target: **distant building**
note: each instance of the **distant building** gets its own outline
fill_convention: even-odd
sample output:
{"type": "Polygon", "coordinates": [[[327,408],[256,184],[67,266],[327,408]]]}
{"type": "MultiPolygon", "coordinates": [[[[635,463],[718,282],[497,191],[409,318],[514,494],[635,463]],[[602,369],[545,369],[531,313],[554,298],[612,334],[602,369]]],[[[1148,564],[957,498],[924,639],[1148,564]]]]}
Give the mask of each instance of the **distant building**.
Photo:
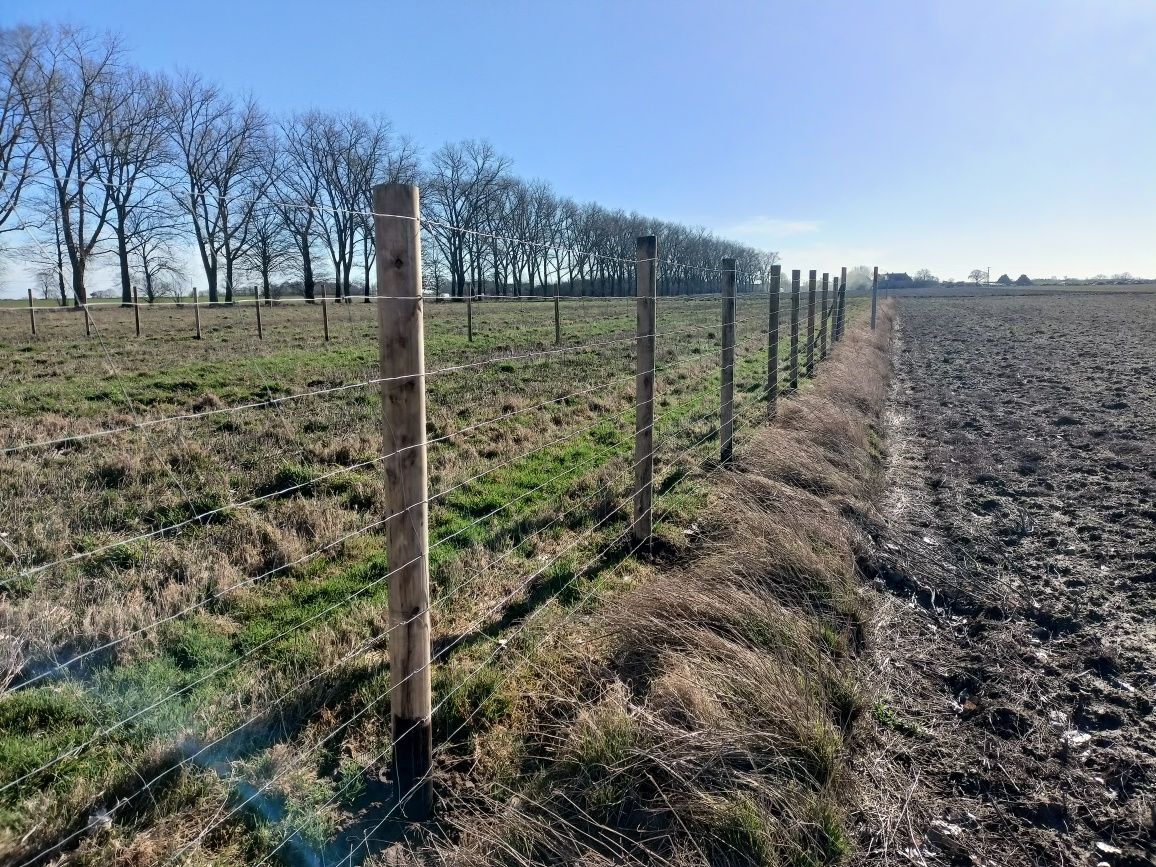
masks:
{"type": "Polygon", "coordinates": [[[888,290],[904,288],[912,288],[915,284],[914,280],[905,272],[891,272],[891,273],[880,274],[879,285],[880,290],[888,290]]]}
{"type": "Polygon", "coordinates": [[[1030,286],[1034,285],[1033,281],[1025,274],[1022,274],[1014,281],[1016,286],[1030,286]]]}
{"type": "Polygon", "coordinates": [[[1005,286],[1012,285],[1012,281],[1009,275],[1005,273],[998,278],[996,282],[997,285],[1005,286]]]}

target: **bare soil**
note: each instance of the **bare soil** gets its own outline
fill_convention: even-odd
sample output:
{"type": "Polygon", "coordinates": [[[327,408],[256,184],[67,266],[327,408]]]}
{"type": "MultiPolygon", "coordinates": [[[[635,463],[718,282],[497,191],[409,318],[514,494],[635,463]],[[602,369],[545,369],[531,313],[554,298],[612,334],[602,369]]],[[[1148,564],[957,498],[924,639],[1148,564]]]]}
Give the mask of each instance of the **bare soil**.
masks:
{"type": "Polygon", "coordinates": [[[892,481],[886,526],[869,528],[876,549],[861,562],[882,592],[875,662],[882,698],[876,709],[878,748],[862,760],[876,809],[864,810],[862,858],[869,863],[1144,866],[1156,863],[1156,488],[1156,294],[1134,293],[904,300],[899,309],[895,386],[888,435],[892,481]]]}

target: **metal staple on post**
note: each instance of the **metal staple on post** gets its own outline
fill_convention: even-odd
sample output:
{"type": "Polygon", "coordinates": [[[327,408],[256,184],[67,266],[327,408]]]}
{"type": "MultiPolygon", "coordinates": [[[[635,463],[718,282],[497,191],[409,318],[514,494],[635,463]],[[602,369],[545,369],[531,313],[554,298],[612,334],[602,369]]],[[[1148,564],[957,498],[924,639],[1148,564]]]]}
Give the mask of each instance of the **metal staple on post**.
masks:
{"type": "Polygon", "coordinates": [[[657,238],[653,234],[637,238],[636,275],[636,432],[634,456],[635,469],[633,538],[637,542],[644,542],[653,534],[653,436],[655,373],[657,238]]]}
{"type": "Polygon", "coordinates": [[[820,347],[820,360],[826,359],[828,352],[828,342],[827,338],[828,330],[828,307],[829,273],[825,271],[822,275],[819,337],[820,347]]]}
{"type": "Polygon", "coordinates": [[[790,343],[790,386],[791,390],[797,390],[799,377],[799,325],[800,303],[800,270],[794,268],[792,272],[791,287],[791,320],[790,343]]]}
{"type": "Polygon", "coordinates": [[[722,258],[723,281],[721,376],[720,405],[720,455],[722,463],[729,462],[733,453],[733,418],[735,345],[735,321],[736,305],[735,292],[736,262],[734,258],[722,258]]]}
{"type": "Polygon", "coordinates": [[[389,588],[389,624],[390,698],[394,775],[404,817],[419,821],[428,818],[433,809],[431,671],[429,596],[426,414],[419,189],[411,184],[381,184],[372,189],[379,299],[377,307],[382,395],[388,558],[392,576],[389,588]]]}
{"type": "Polygon", "coordinates": [[[806,354],[806,376],[812,379],[814,375],[815,347],[815,323],[817,271],[813,269],[809,271],[807,305],[807,331],[806,354]]]}
{"type": "Polygon", "coordinates": [[[781,265],[777,264],[771,266],[771,281],[769,293],[769,302],[767,378],[768,412],[768,418],[773,418],[776,410],[778,391],[779,339],[780,288],[781,278],[781,265]]]}

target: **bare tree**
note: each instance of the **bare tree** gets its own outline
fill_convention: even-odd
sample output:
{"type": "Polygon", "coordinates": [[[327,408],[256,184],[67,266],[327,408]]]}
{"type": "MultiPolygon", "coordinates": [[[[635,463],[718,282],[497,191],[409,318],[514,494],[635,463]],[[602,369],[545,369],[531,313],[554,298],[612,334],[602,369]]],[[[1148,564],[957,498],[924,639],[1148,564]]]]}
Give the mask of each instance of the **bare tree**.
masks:
{"type": "Polygon", "coordinates": [[[986,271],[979,269],[973,269],[968,275],[969,279],[975,282],[977,286],[985,279],[986,271]]]}
{"type": "Polygon", "coordinates": [[[294,261],[297,251],[295,242],[276,208],[266,202],[258,207],[251,222],[248,247],[244,261],[250,269],[260,275],[262,287],[262,296],[267,303],[272,301],[271,277],[294,261]]]}
{"type": "Polygon", "coordinates": [[[432,155],[426,179],[426,195],[423,201],[426,213],[436,224],[431,227],[431,235],[446,260],[451,278],[451,293],[458,298],[463,295],[467,277],[467,260],[473,269],[474,253],[480,246],[477,236],[457,229],[478,231],[483,215],[498,202],[499,182],[510,165],[509,159],[499,154],[491,144],[485,141],[467,140],[462,142],[445,144],[432,155]]]}
{"type": "Polygon", "coordinates": [[[32,151],[25,107],[17,83],[23,78],[25,65],[31,57],[20,49],[20,41],[16,32],[8,29],[0,29],[0,233],[16,230],[20,226],[5,226],[15,212],[30,175],[32,151]]]}
{"type": "Polygon", "coordinates": [[[105,129],[98,156],[103,165],[102,174],[109,178],[110,222],[115,239],[120,278],[122,303],[129,304],[133,299],[130,272],[130,255],[134,240],[130,231],[144,222],[141,212],[160,207],[168,194],[162,185],[152,182],[170,161],[169,142],[164,120],[167,101],[167,88],[164,80],[135,69],[128,69],[118,79],[105,83],[102,99],[109,103],[109,123],[105,129]]]}
{"type": "Polygon", "coordinates": [[[246,233],[261,196],[273,180],[265,160],[268,155],[268,131],[265,116],[251,99],[240,104],[198,76],[185,73],[169,91],[169,129],[185,189],[176,197],[192,224],[206,278],[210,303],[218,303],[221,265],[225,273],[225,302],[233,302],[233,268],[245,252],[246,233]]]}
{"type": "Polygon", "coordinates": [[[77,304],[87,304],[86,269],[106,225],[110,209],[112,180],[101,154],[113,112],[120,106],[108,96],[115,91],[114,83],[123,72],[120,43],[113,36],[97,37],[75,27],[61,25],[16,29],[5,60],[8,73],[20,99],[33,146],[35,159],[48,177],[59,216],[58,229],[69,259],[73,296],[77,304]]]}

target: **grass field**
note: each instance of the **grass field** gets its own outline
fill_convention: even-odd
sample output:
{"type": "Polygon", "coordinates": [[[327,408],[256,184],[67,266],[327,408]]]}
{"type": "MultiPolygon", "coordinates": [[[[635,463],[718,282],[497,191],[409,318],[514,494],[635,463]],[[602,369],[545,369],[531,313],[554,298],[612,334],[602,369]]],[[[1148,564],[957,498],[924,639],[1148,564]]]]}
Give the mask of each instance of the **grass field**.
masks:
{"type": "MultiPolygon", "coordinates": [[[[0,385],[0,449],[0,498],[0,609],[6,638],[0,659],[0,857],[17,865],[59,841],[84,864],[163,862],[222,816],[195,856],[215,864],[254,863],[295,827],[304,850],[315,851],[355,821],[389,749],[389,710],[385,643],[388,582],[377,389],[363,383],[377,375],[375,307],[362,303],[329,306],[331,343],[322,342],[320,307],[288,303],[263,310],[264,340],[258,341],[253,304],[201,309],[204,340],[193,340],[192,309],[170,304],[141,310],[142,339],[134,338],[132,311],[94,306],[90,339],[79,312],[41,312],[37,338],[29,338],[27,310],[0,309],[0,346],[7,373],[0,385]],[[257,406],[54,445],[20,448],[26,444],[132,426],[143,420],[250,404],[257,406]],[[346,386],[350,388],[271,403],[270,399],[346,386]]],[[[426,317],[432,610],[435,654],[436,739],[468,751],[470,738],[518,687],[496,682],[482,664],[505,641],[533,654],[527,617],[540,623],[622,589],[634,429],[633,299],[564,300],[563,346],[554,350],[552,304],[500,302],[475,305],[476,340],[466,342],[464,305],[428,304],[426,317]]],[[[719,299],[658,299],[656,506],[660,552],[686,547],[715,456],[719,379],[719,299]]],[[[739,298],[735,381],[739,442],[763,416],[766,361],[766,297],[739,298]]]]}

